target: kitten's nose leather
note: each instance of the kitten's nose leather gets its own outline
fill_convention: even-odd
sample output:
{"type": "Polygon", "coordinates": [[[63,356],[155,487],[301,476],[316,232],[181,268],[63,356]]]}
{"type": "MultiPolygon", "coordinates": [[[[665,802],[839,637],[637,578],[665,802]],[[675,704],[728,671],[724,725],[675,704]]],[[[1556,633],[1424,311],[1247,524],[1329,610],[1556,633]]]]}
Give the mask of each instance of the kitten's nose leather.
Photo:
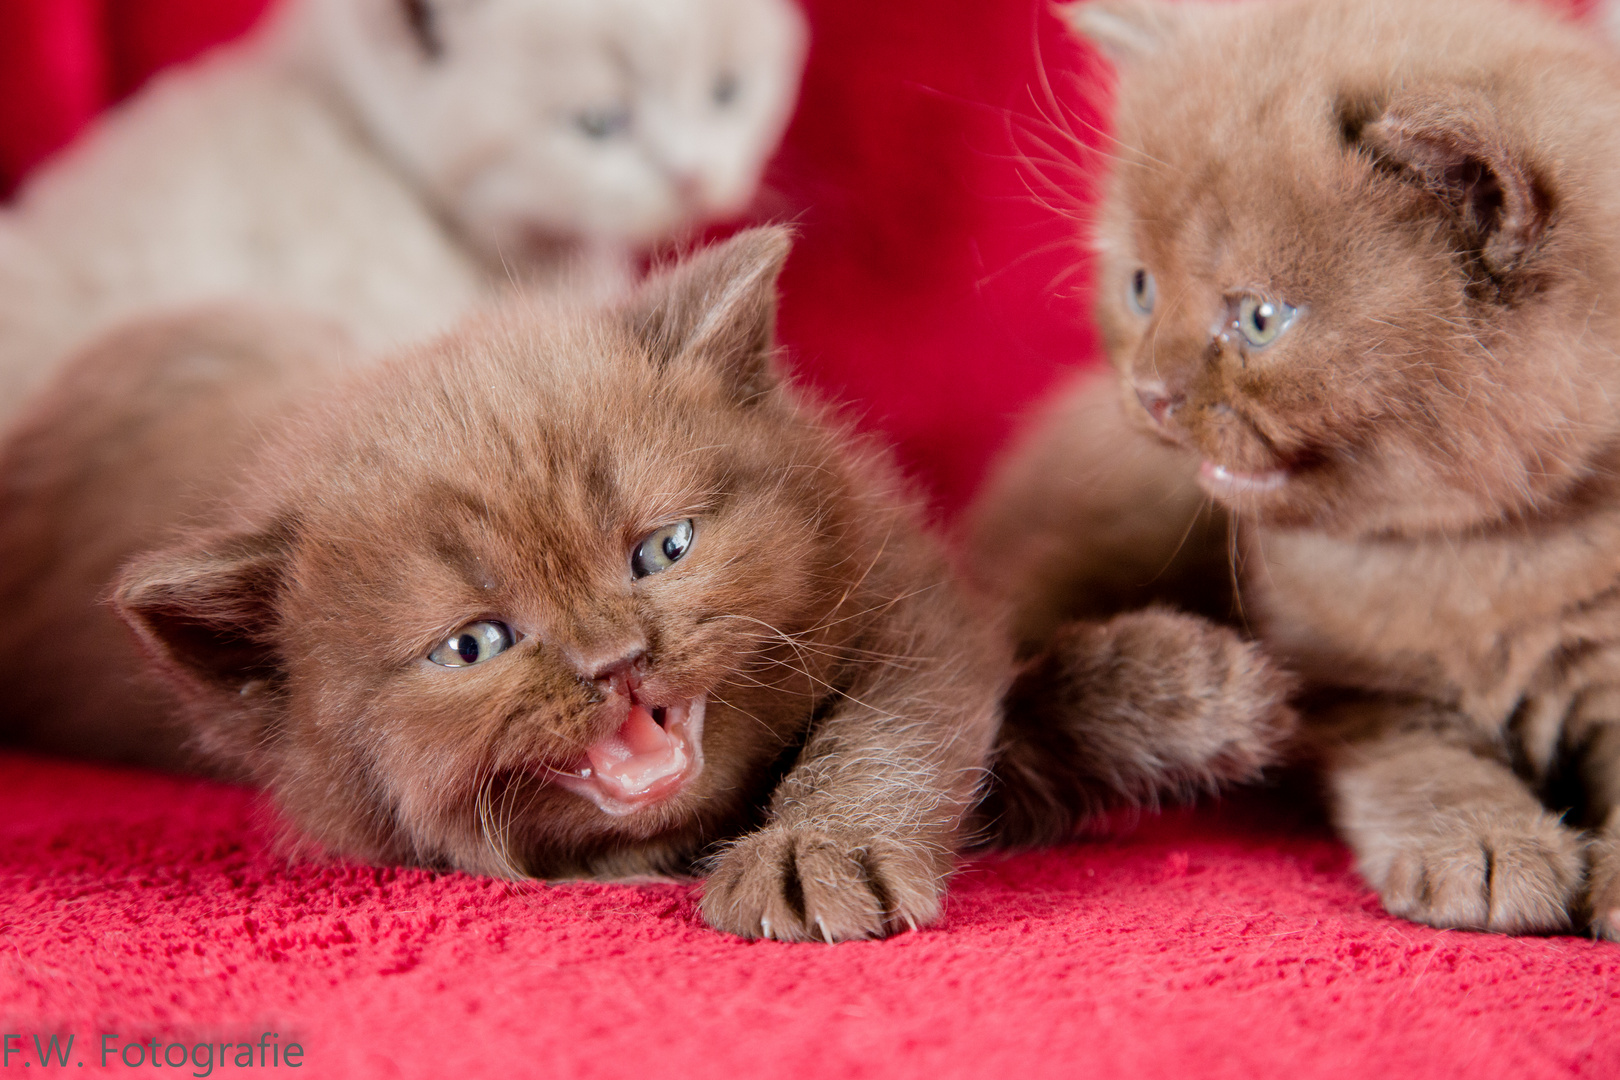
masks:
{"type": "Polygon", "coordinates": [[[1134,388],[1139,401],[1156,423],[1165,424],[1178,406],[1185,400],[1184,395],[1170,392],[1162,383],[1144,384],[1138,383],[1134,388]]]}
{"type": "Polygon", "coordinates": [[[639,644],[627,650],[617,651],[611,656],[582,657],[578,666],[581,673],[585,678],[612,691],[625,692],[632,691],[638,687],[646,667],[646,648],[639,644]]]}

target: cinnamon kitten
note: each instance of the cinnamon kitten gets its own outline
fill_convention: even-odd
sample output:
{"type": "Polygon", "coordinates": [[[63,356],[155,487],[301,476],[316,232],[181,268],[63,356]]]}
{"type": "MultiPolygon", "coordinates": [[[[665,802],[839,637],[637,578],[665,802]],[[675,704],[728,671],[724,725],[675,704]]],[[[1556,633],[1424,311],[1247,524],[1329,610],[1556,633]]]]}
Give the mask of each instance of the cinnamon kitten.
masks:
{"type": "Polygon", "coordinates": [[[133,326],[80,357],[26,414],[0,453],[0,650],[8,657],[0,725],[29,745],[174,765],[186,762],[169,721],[179,708],[205,757],[267,787],[301,836],[334,853],[516,877],[711,871],[702,910],[714,926],[748,936],[835,941],[933,921],[956,850],[968,840],[1032,841],[1109,802],[1248,770],[1267,759],[1286,721],[1281,679],[1231,633],[1167,613],[1079,630],[1022,683],[1048,688],[1045,741],[1069,756],[1043,771],[1037,747],[997,747],[1000,700],[1013,672],[999,615],[960,588],[885,453],[776,377],[771,354],[774,282],[789,245],[782,231],[753,231],[658,276],[619,308],[506,311],[390,361],[361,362],[338,334],[277,314],[229,308],[133,326]],[[1187,732],[1185,755],[1129,756],[1158,727],[1187,732]],[[986,812],[967,820],[994,754],[1006,764],[986,812]],[[1193,680],[1163,654],[1172,648],[1204,658],[1193,680]],[[109,590],[133,637],[97,599],[109,590]],[[1126,728],[1093,740],[1089,727],[1126,728]]]}
{"type": "Polygon", "coordinates": [[[1097,556],[1137,547],[1136,597],[1175,590],[1148,580],[1186,542],[1174,569],[1218,609],[1225,570],[1211,570],[1231,520],[1238,609],[1270,651],[1307,679],[1307,749],[1320,762],[1336,823],[1389,911],[1434,925],[1515,932],[1567,930],[1589,912],[1596,933],[1620,937],[1620,199],[1620,69],[1591,34],[1534,6],[1485,0],[1309,0],[1211,5],[1102,0],[1066,9],[1076,28],[1113,56],[1120,70],[1113,179],[1098,225],[1100,321],[1132,422],[1179,449],[1128,451],[1125,480],[1095,486],[1126,426],[1087,383],[1022,449],[980,512],[978,560],[1026,603],[1025,632],[1038,637],[1056,615],[1033,598],[1121,581],[1097,556]],[[1136,486],[1149,493],[1099,546],[1065,527],[1106,517],[1136,486]],[[1206,497],[1219,507],[1215,520],[1197,517],[1206,497]],[[1040,535],[1008,542],[1027,523],[1040,535]]]}

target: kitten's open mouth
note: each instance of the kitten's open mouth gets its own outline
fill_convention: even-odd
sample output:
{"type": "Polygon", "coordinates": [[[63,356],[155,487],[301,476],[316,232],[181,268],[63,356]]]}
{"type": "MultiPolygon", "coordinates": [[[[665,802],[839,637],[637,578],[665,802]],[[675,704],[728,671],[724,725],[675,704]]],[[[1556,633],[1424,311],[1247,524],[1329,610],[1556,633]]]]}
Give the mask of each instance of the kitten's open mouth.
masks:
{"type": "Polygon", "coordinates": [[[1200,463],[1199,482],[1206,492],[1217,497],[1229,497],[1268,493],[1282,488],[1289,481],[1289,472],[1284,469],[1274,469],[1254,472],[1243,472],[1229,469],[1205,459],[1200,463]]]}
{"type": "Polygon", "coordinates": [[[551,776],[559,785],[594,802],[603,812],[621,817],[669,798],[701,773],[703,762],[701,742],[707,695],[664,706],[651,706],[632,695],[631,706],[620,730],[592,745],[570,771],[553,770],[551,776]]]}

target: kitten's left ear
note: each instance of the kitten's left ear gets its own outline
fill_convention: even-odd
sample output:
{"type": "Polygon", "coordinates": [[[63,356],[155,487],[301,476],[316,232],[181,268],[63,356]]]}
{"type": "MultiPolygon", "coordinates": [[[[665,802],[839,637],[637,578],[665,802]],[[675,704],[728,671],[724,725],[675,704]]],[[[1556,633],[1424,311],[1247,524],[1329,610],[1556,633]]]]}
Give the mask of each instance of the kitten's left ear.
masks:
{"type": "Polygon", "coordinates": [[[1476,252],[1492,278],[1502,282],[1524,266],[1545,231],[1551,215],[1551,198],[1532,165],[1504,128],[1491,103],[1478,94],[1458,88],[1417,88],[1406,89],[1376,118],[1361,128],[1356,138],[1382,162],[1406,172],[1432,194],[1455,220],[1468,247],[1476,252]]]}
{"type": "Polygon", "coordinates": [[[110,598],[116,611],[133,630],[147,653],[187,695],[234,707],[247,689],[277,679],[279,663],[272,639],[276,622],[275,602],[287,558],[287,540],[280,529],[261,534],[212,536],[139,556],[120,570],[110,598]]]}
{"type": "Polygon", "coordinates": [[[746,230],[727,241],[701,251],[648,279],[624,309],[633,331],[657,364],[702,363],[719,369],[737,399],[746,402],[771,389],[777,382],[771,365],[777,297],[776,283],[790,249],[793,234],[783,226],[746,230]]]}

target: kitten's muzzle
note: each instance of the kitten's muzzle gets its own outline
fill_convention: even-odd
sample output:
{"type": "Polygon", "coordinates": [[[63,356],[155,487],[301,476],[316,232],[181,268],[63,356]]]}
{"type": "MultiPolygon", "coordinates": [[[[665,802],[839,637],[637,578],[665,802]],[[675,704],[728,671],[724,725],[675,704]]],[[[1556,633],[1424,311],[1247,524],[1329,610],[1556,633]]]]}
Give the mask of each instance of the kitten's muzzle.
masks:
{"type": "Polygon", "coordinates": [[[606,693],[632,695],[638,690],[646,673],[648,664],[647,651],[644,645],[638,644],[627,649],[617,650],[607,655],[580,658],[575,665],[583,678],[594,684],[606,693]]]}
{"type": "MultiPolygon", "coordinates": [[[[1205,429],[1202,440],[1177,417],[1187,404],[1187,395],[1159,381],[1133,380],[1132,387],[1140,404],[1161,434],[1179,444],[1195,449],[1203,457],[1198,475],[1198,483],[1203,490],[1217,499],[1246,501],[1278,491],[1285,487],[1291,472],[1285,467],[1240,468],[1225,460],[1217,461],[1204,447],[1211,432],[1205,429]]],[[[1192,416],[1195,426],[1207,429],[1212,421],[1215,426],[1241,425],[1243,421],[1230,406],[1220,402],[1200,406],[1206,416],[1192,416]]]]}
{"type": "Polygon", "coordinates": [[[701,774],[703,766],[702,737],[707,695],[661,705],[649,704],[632,688],[624,720],[616,731],[594,742],[568,770],[547,769],[550,778],[560,786],[593,802],[602,812],[615,816],[624,816],[668,800],[701,774]]]}
{"type": "Polygon", "coordinates": [[[1232,469],[1214,462],[1206,458],[1201,462],[1198,480],[1200,487],[1217,498],[1231,500],[1247,496],[1257,496],[1280,490],[1288,483],[1289,471],[1282,469],[1272,469],[1249,472],[1232,469]]]}

